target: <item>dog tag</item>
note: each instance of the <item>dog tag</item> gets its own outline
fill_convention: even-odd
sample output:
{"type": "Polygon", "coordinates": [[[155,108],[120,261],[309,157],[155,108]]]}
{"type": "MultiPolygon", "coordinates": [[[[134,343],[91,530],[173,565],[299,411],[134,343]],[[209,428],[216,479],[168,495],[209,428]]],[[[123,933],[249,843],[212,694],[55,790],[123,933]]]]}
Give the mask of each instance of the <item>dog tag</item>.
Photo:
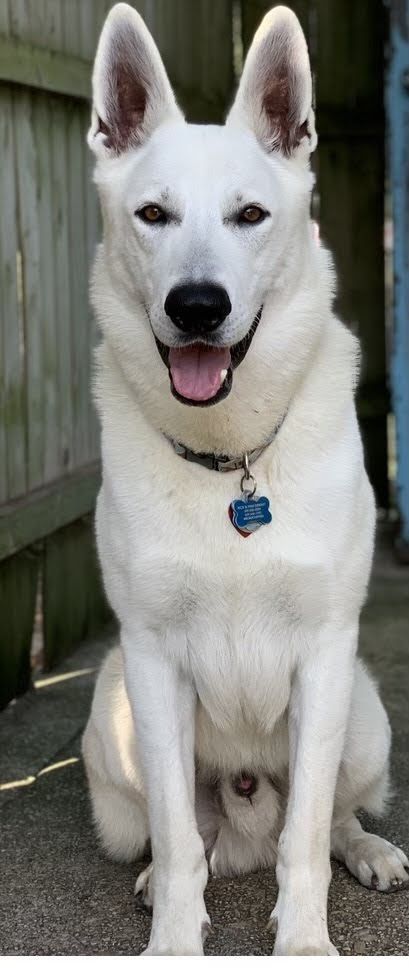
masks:
{"type": "Polygon", "coordinates": [[[244,537],[248,537],[262,526],[270,523],[272,520],[268,498],[263,496],[258,497],[244,494],[243,498],[237,499],[232,502],[229,507],[229,516],[232,523],[236,530],[244,537]]]}

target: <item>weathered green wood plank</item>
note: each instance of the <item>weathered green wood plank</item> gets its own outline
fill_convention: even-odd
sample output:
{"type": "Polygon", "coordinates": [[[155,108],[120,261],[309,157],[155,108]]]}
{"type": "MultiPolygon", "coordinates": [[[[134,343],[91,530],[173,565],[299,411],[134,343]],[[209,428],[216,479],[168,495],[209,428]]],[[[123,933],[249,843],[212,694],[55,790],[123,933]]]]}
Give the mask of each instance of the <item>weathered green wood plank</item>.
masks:
{"type": "MultiPolygon", "coordinates": [[[[52,51],[61,53],[63,49],[63,30],[61,10],[61,0],[43,0],[45,29],[44,32],[44,45],[52,51]]],[[[33,38],[33,42],[41,42],[37,32],[33,38]]],[[[64,4],[70,6],[72,0],[64,0],[64,4]]],[[[82,0],[82,2],[89,3],[89,0],[82,0]]]]}
{"type": "MultiPolygon", "coordinates": [[[[7,446],[6,427],[4,418],[5,408],[5,383],[2,371],[5,359],[3,331],[3,311],[0,305],[0,361],[3,365],[0,369],[0,504],[6,500],[7,496],[7,446]]],[[[3,258],[1,242],[2,241],[0,236],[0,264],[3,258]]],[[[1,298],[1,289],[0,291],[0,300],[1,298]]]]}
{"type": "MultiPolygon", "coordinates": [[[[84,326],[88,334],[87,352],[85,356],[88,375],[87,402],[88,451],[90,460],[98,457],[100,443],[100,431],[95,409],[91,395],[91,387],[93,363],[93,349],[99,340],[96,321],[90,306],[88,293],[90,272],[94,259],[96,245],[101,236],[101,221],[96,190],[92,178],[94,161],[86,143],[86,134],[90,121],[90,111],[84,107],[82,111],[83,138],[82,145],[82,193],[84,200],[84,219],[82,223],[84,234],[85,258],[87,268],[86,275],[86,294],[84,300],[84,326]]],[[[80,55],[86,59],[93,61],[99,36],[105,17],[112,5],[110,0],[99,0],[92,4],[81,3],[79,11],[80,21],[80,55]]]]}
{"type": "Polygon", "coordinates": [[[54,282],[56,298],[56,316],[55,320],[57,336],[58,370],[58,401],[60,446],[62,458],[62,467],[67,472],[74,466],[73,443],[73,414],[71,378],[72,372],[71,317],[71,292],[70,287],[69,254],[68,172],[66,118],[66,109],[64,104],[56,99],[50,102],[51,127],[52,177],[51,185],[52,193],[52,206],[53,240],[55,253],[54,272],[54,282]]]}
{"type": "Polygon", "coordinates": [[[78,106],[72,101],[71,111],[67,111],[68,171],[68,216],[71,312],[70,317],[72,357],[71,385],[73,405],[73,464],[80,467],[88,458],[89,439],[90,347],[91,334],[89,324],[88,297],[88,268],[86,246],[86,218],[83,169],[85,164],[84,152],[85,134],[82,112],[78,111],[78,106]]]}
{"type": "Polygon", "coordinates": [[[93,62],[98,38],[106,15],[108,11],[113,5],[111,2],[105,3],[105,0],[96,0],[92,4],[79,1],[79,14],[81,27],[77,41],[78,47],[77,46],[78,54],[86,60],[93,62]]]}
{"type": "MultiPolygon", "coordinates": [[[[95,258],[96,243],[100,241],[101,235],[101,218],[96,190],[92,180],[94,161],[85,143],[84,146],[84,156],[85,160],[84,171],[85,182],[84,187],[86,226],[86,239],[88,270],[88,278],[95,258]]],[[[89,449],[90,459],[96,458],[99,453],[100,431],[95,408],[90,393],[89,400],[89,449]]],[[[93,350],[99,339],[97,323],[91,308],[88,297],[87,303],[88,315],[88,326],[90,337],[90,353],[89,360],[90,376],[92,375],[93,365],[93,350]]],[[[86,125],[88,126],[89,120],[87,116],[86,125]]]]}
{"type": "MultiPolygon", "coordinates": [[[[61,49],[64,53],[69,54],[73,53],[78,56],[82,56],[82,49],[80,23],[80,10],[81,0],[69,0],[69,3],[65,2],[60,2],[61,34],[61,49]]],[[[91,4],[82,2],[82,6],[87,9],[92,8],[94,4],[94,0],[91,4]]]]}
{"type": "Polygon", "coordinates": [[[362,380],[358,400],[367,418],[381,418],[386,411],[388,400],[386,392],[385,379],[384,291],[383,286],[384,259],[380,233],[383,217],[383,196],[379,189],[383,179],[383,157],[374,151],[371,144],[355,141],[348,143],[321,143],[319,165],[320,214],[323,234],[333,248],[339,273],[339,309],[344,319],[361,338],[363,351],[362,380]],[[336,184],[336,202],[332,195],[336,184]],[[374,304],[374,293],[378,298],[378,304],[374,304]]]}
{"type": "Polygon", "coordinates": [[[18,41],[0,36],[0,80],[88,100],[91,93],[91,69],[92,65],[73,55],[66,55],[50,51],[46,49],[31,47],[18,41]]]}
{"type": "Polygon", "coordinates": [[[99,465],[94,463],[34,492],[19,500],[0,507],[0,561],[13,555],[20,550],[45,537],[59,528],[90,512],[94,506],[100,483],[100,474],[99,465]]]}
{"type": "MultiPolygon", "coordinates": [[[[87,269],[86,312],[85,319],[88,335],[88,344],[87,363],[89,378],[87,411],[88,415],[88,444],[90,459],[94,459],[99,455],[100,441],[100,429],[91,393],[93,362],[93,351],[99,339],[97,324],[89,300],[89,277],[94,260],[96,245],[101,239],[101,219],[97,194],[93,181],[94,160],[86,143],[86,134],[90,121],[90,112],[84,108],[82,117],[84,134],[82,146],[83,162],[84,231],[85,253],[87,269]]],[[[104,20],[112,5],[109,0],[98,0],[94,5],[80,5],[80,32],[81,56],[93,62],[99,36],[104,20]]]]}
{"type": "Polygon", "coordinates": [[[44,6],[42,0],[8,0],[10,27],[10,35],[20,40],[24,43],[33,43],[36,39],[40,39],[40,44],[46,42],[47,27],[44,15],[44,6]]]}
{"type": "Polygon", "coordinates": [[[33,96],[33,115],[38,177],[38,191],[37,198],[40,245],[40,270],[42,305],[41,333],[42,337],[43,427],[43,484],[59,478],[63,469],[63,456],[60,444],[58,402],[58,354],[56,321],[57,315],[56,304],[54,260],[55,258],[52,221],[52,159],[50,143],[51,127],[49,100],[47,95],[39,92],[33,96]]]}
{"type": "Polygon", "coordinates": [[[74,523],[50,536],[45,542],[43,572],[44,646],[46,668],[49,669],[75,648],[80,642],[96,633],[111,617],[103,592],[96,552],[92,516],[74,523]]]}
{"type": "Polygon", "coordinates": [[[383,118],[383,106],[379,96],[383,90],[383,75],[378,73],[380,54],[383,50],[384,30],[385,24],[382,0],[362,0],[358,3],[354,3],[349,0],[313,0],[318,36],[318,64],[319,74],[317,78],[320,104],[330,106],[333,111],[337,107],[364,114],[368,113],[383,118]]]}
{"type": "Polygon", "coordinates": [[[161,52],[168,71],[188,120],[217,122],[223,119],[233,86],[232,21],[232,0],[196,0],[195,4],[187,0],[175,0],[171,5],[165,0],[157,0],[154,4],[146,2],[144,12],[139,3],[135,5],[145,16],[161,52]]]}
{"type": "Polygon", "coordinates": [[[43,314],[40,263],[41,243],[38,220],[38,179],[37,156],[35,143],[31,96],[29,92],[19,91],[15,99],[16,145],[16,159],[19,199],[20,245],[22,257],[26,379],[28,463],[28,485],[30,489],[41,485],[43,478],[43,458],[44,446],[43,423],[43,384],[42,321],[43,314]]]}
{"type": "Polygon", "coordinates": [[[8,36],[10,32],[10,20],[9,11],[8,0],[0,0],[0,34],[8,36]]]}
{"type": "Polygon", "coordinates": [[[360,0],[359,4],[336,0],[314,0],[318,33],[317,54],[317,122],[319,135],[318,174],[321,231],[334,253],[339,279],[339,293],[336,306],[342,317],[357,333],[361,341],[363,354],[361,383],[358,395],[358,411],[362,416],[361,422],[368,469],[380,506],[385,507],[388,503],[386,418],[388,409],[386,380],[384,310],[384,254],[383,250],[384,194],[383,32],[384,14],[382,0],[360,0]]]}
{"type": "MultiPolygon", "coordinates": [[[[12,35],[26,43],[45,48],[55,52],[64,52],[64,41],[62,27],[62,10],[66,10],[67,14],[74,9],[77,0],[8,0],[10,12],[11,29],[12,35]]],[[[87,4],[91,3],[95,0],[82,0],[87,4]]],[[[75,54],[77,45],[75,45],[73,51],[75,54]]]]}
{"type": "Polygon", "coordinates": [[[1,452],[0,477],[0,502],[7,498],[13,498],[25,492],[26,486],[25,396],[24,372],[25,368],[21,276],[19,269],[21,262],[18,235],[18,219],[17,190],[15,172],[15,139],[13,105],[13,93],[9,87],[0,88],[0,188],[1,208],[0,231],[0,334],[1,348],[0,371],[1,390],[0,397],[1,452]]]}
{"type": "Polygon", "coordinates": [[[0,709],[15,697],[25,692],[30,684],[30,651],[34,619],[38,571],[38,556],[31,552],[23,552],[0,564],[0,709]]]}
{"type": "MultiPolygon", "coordinates": [[[[5,321],[6,309],[4,305],[3,289],[6,285],[6,247],[7,241],[4,237],[4,226],[0,222],[0,271],[1,275],[0,282],[0,373],[0,503],[6,500],[8,490],[7,477],[7,442],[5,418],[6,398],[6,387],[4,370],[6,365],[5,344],[5,321]]],[[[11,134],[10,120],[7,121],[2,109],[4,99],[0,96],[0,140],[1,150],[8,151],[10,157],[9,141],[11,134]]]]}
{"type": "MultiPolygon", "coordinates": [[[[199,11],[200,11],[199,28],[195,27],[195,20],[192,16],[191,25],[192,33],[195,38],[196,56],[200,55],[201,71],[198,85],[199,91],[209,92],[211,98],[220,109],[220,119],[223,121],[232,96],[234,79],[233,72],[232,21],[232,0],[225,0],[221,3],[214,4],[212,0],[200,0],[199,11]]],[[[189,39],[186,33],[182,41],[187,44],[189,39]]],[[[179,80],[179,84],[184,84],[182,75],[179,80]]],[[[185,18],[182,10],[182,24],[185,18]]],[[[191,3],[188,10],[192,10],[191,3]]]]}

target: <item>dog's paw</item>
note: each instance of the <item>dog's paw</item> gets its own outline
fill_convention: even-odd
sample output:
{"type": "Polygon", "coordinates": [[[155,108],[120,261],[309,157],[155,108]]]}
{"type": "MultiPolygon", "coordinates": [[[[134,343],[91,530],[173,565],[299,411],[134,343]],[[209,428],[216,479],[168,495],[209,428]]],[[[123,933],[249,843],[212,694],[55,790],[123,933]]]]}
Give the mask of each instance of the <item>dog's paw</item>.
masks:
{"type": "Polygon", "coordinates": [[[134,889],[134,894],[140,901],[143,906],[152,911],[153,904],[152,887],[152,879],[151,877],[153,864],[152,863],[140,873],[136,881],[134,889]]]}
{"type": "Polygon", "coordinates": [[[276,934],[273,956],[305,956],[309,955],[326,956],[339,956],[339,952],[331,942],[326,929],[321,924],[317,924],[317,930],[312,930],[306,921],[303,929],[299,924],[291,930],[288,918],[285,925],[280,930],[279,925],[280,918],[279,913],[279,901],[268,920],[267,928],[276,934]]]}
{"type": "Polygon", "coordinates": [[[146,949],[141,952],[140,956],[150,956],[154,957],[163,956],[169,956],[173,957],[178,956],[203,956],[203,948],[201,947],[188,948],[182,945],[181,947],[172,947],[168,945],[160,946],[151,943],[146,949]]]}
{"type": "MultiPolygon", "coordinates": [[[[312,955],[321,956],[339,956],[339,952],[331,942],[328,937],[313,937],[309,938],[308,935],[303,939],[302,937],[289,935],[285,937],[278,932],[276,938],[273,951],[274,956],[308,956],[312,955]]],[[[273,912],[268,925],[269,929],[276,930],[277,923],[273,912]]]]}
{"type": "Polygon", "coordinates": [[[353,875],[367,888],[383,892],[395,892],[409,887],[409,860],[401,849],[394,846],[384,839],[364,831],[360,837],[353,840],[346,854],[345,863],[353,875]]]}
{"type": "Polygon", "coordinates": [[[276,957],[281,957],[284,955],[307,955],[334,956],[339,957],[339,952],[330,941],[324,945],[315,946],[307,941],[304,945],[299,942],[294,942],[294,944],[274,945],[273,955],[276,957]]]}
{"type": "Polygon", "coordinates": [[[189,956],[187,955],[199,956],[203,955],[203,944],[210,933],[212,933],[211,923],[207,914],[201,925],[201,930],[196,939],[191,937],[191,931],[183,937],[183,934],[176,936],[174,932],[170,934],[164,940],[162,932],[160,937],[156,936],[152,937],[147,948],[141,952],[141,956],[189,956]]]}
{"type": "Polygon", "coordinates": [[[135,895],[140,898],[143,906],[151,911],[155,903],[155,907],[151,937],[147,948],[142,952],[142,956],[185,955],[203,955],[203,945],[211,929],[210,919],[207,914],[202,893],[197,894],[193,887],[190,895],[186,896],[186,884],[180,885],[178,880],[171,882],[167,881],[166,904],[160,903],[161,891],[158,891],[158,908],[154,901],[152,871],[154,871],[152,862],[137,878],[134,891],[135,895]]]}

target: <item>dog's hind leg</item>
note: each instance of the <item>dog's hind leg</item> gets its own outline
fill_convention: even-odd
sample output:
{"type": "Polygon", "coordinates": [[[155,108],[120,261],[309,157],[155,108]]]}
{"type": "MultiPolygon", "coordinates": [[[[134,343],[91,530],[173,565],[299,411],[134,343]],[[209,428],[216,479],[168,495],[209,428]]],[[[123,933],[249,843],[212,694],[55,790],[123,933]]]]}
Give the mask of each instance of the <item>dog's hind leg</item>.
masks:
{"type": "Polygon", "coordinates": [[[149,836],[148,820],[142,799],[137,796],[131,797],[127,791],[118,788],[109,783],[104,783],[93,770],[88,769],[88,779],[92,805],[93,816],[102,845],[109,856],[118,861],[129,862],[142,855],[145,849],[149,836]]]}
{"type": "Polygon", "coordinates": [[[103,847],[112,858],[122,861],[131,861],[142,854],[149,837],[146,803],[140,772],[138,751],[130,707],[124,684],[122,656],[119,649],[114,649],[108,656],[98,677],[90,717],[82,742],[82,750],[89,786],[94,819],[103,847]]]}
{"type": "Polygon", "coordinates": [[[380,815],[388,801],[389,787],[388,767],[390,743],[390,729],[387,717],[374,683],[361,663],[357,662],[350,714],[343,756],[336,790],[334,814],[331,835],[331,853],[338,859],[342,861],[356,878],[366,887],[380,891],[395,891],[409,886],[409,862],[404,852],[379,836],[365,832],[355,814],[356,809],[362,808],[371,814],[380,815]]]}

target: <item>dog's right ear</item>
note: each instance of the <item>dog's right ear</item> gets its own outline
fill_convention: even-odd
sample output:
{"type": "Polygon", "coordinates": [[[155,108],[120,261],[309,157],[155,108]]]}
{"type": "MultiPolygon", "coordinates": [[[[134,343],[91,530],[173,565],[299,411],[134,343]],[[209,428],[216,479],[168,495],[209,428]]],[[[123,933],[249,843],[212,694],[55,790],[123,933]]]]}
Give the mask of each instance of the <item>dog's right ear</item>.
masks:
{"type": "Polygon", "coordinates": [[[171,118],[182,118],[158,50],[149,31],[138,13],[126,3],[118,3],[112,8],[105,21],[98,45],[93,72],[93,102],[91,126],[88,135],[88,144],[98,156],[112,157],[143,143],[160,123],[171,118]]]}

